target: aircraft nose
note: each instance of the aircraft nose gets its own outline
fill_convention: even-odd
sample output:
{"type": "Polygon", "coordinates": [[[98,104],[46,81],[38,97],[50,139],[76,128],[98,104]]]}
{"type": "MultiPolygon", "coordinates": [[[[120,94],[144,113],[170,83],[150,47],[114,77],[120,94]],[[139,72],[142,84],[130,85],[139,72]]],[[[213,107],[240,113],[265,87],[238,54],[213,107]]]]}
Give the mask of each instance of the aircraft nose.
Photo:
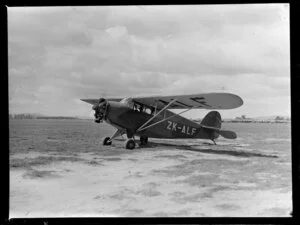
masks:
{"type": "Polygon", "coordinates": [[[100,98],[98,102],[99,103],[97,103],[94,105],[92,107],[93,110],[99,110],[102,106],[106,104],[106,100],[104,98],[100,98]]]}
{"type": "Polygon", "coordinates": [[[99,123],[103,120],[105,116],[104,114],[106,114],[106,108],[108,103],[107,102],[104,98],[100,98],[98,103],[92,106],[92,108],[95,112],[94,117],[95,115],[95,122],[99,123]]]}
{"type": "Polygon", "coordinates": [[[92,109],[95,110],[97,109],[98,105],[96,104],[92,106],[92,109]]]}

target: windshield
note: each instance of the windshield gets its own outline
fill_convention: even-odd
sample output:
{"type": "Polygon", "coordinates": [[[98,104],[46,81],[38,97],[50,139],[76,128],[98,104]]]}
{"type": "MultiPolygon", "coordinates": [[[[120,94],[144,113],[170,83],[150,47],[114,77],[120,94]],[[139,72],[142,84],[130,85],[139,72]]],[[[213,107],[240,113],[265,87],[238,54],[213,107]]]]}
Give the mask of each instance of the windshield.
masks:
{"type": "Polygon", "coordinates": [[[132,109],[133,109],[134,105],[134,103],[132,99],[133,98],[127,97],[123,99],[120,101],[120,102],[125,104],[132,109]]]}
{"type": "Polygon", "coordinates": [[[129,107],[134,110],[138,112],[141,112],[149,114],[154,114],[154,108],[143,104],[138,103],[133,101],[132,98],[128,97],[125,98],[121,100],[122,101],[120,102],[125,104],[129,107]]]}

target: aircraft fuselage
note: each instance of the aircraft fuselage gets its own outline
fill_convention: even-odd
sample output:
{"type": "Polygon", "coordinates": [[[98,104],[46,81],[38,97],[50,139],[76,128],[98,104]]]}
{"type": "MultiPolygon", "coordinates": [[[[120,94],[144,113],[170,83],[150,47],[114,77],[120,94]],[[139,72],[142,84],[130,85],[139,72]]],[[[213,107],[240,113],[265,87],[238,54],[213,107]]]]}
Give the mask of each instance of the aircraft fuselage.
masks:
{"type": "MultiPolygon", "coordinates": [[[[203,128],[198,124],[179,115],[177,115],[158,124],[141,131],[137,131],[137,129],[154,116],[148,113],[135,110],[124,103],[120,102],[109,101],[109,106],[107,110],[107,115],[105,119],[106,122],[120,129],[124,129],[133,133],[137,136],[146,136],[150,138],[164,138],[168,139],[175,138],[188,138],[207,139],[211,139],[215,138],[215,132],[207,129],[203,128]]],[[[158,122],[162,120],[176,114],[168,110],[165,110],[151,121],[148,125],[158,122]]]]}

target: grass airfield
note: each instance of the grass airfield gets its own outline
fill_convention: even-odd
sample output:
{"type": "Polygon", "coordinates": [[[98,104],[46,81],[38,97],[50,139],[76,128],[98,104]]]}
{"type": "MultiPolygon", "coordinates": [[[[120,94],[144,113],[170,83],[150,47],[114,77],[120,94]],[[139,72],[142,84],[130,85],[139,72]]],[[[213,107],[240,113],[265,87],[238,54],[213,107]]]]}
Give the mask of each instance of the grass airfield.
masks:
{"type": "MultiPolygon", "coordinates": [[[[256,128],[252,126],[245,130],[245,126],[230,128],[237,131],[239,137],[235,140],[217,139],[217,145],[212,145],[210,141],[200,140],[175,140],[149,139],[149,145],[142,147],[137,146],[135,150],[125,150],[123,141],[119,139],[113,142],[112,146],[102,146],[99,134],[103,137],[113,133],[113,129],[104,124],[101,128],[90,121],[60,121],[56,124],[52,121],[26,122],[12,122],[10,129],[10,217],[100,217],[104,216],[131,217],[220,217],[288,217],[292,209],[290,143],[286,137],[277,138],[274,134],[274,127],[270,129],[260,127],[260,132],[264,131],[262,135],[253,132],[256,128]]],[[[269,126],[287,126],[283,125],[270,124],[269,126]]]]}

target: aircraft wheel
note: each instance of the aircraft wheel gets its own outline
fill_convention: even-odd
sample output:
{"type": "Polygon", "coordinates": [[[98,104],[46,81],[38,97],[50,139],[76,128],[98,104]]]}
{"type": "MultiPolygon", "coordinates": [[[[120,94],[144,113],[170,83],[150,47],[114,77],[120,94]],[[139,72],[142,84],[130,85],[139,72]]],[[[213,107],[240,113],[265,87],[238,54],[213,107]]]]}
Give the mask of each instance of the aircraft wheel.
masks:
{"type": "Polygon", "coordinates": [[[105,137],[103,141],[103,145],[111,145],[112,144],[112,140],[111,142],[110,137],[105,137]]]}
{"type": "Polygon", "coordinates": [[[140,145],[146,145],[148,142],[148,137],[140,137],[140,145]]]}
{"type": "Polygon", "coordinates": [[[144,143],[147,144],[148,142],[148,137],[145,137],[144,139],[144,143]]]}
{"type": "Polygon", "coordinates": [[[135,141],[131,139],[130,139],[126,141],[125,149],[126,147],[126,149],[130,149],[131,150],[135,148],[135,141]]]}

